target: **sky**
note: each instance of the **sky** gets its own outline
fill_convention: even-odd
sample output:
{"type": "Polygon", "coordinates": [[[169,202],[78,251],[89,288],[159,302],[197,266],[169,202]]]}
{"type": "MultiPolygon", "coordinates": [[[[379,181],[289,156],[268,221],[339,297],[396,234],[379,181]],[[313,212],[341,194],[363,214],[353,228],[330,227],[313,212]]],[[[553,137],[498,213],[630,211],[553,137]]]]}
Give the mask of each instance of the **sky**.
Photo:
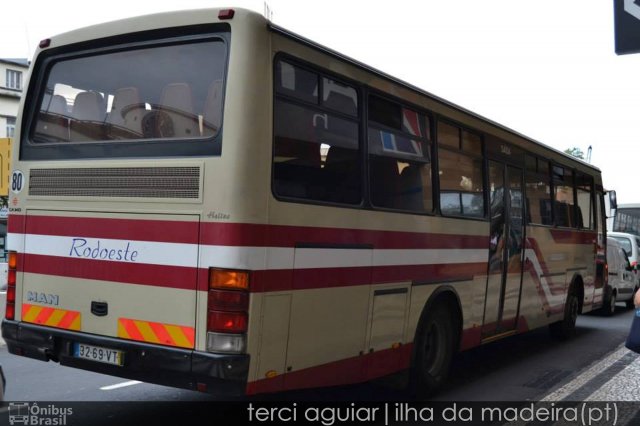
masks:
{"type": "MultiPolygon", "coordinates": [[[[553,0],[396,0],[392,2],[376,0],[325,0],[321,1],[267,0],[273,22],[306,37],[559,150],[576,147],[586,153],[592,146],[591,163],[602,170],[605,188],[616,189],[619,203],[640,202],[640,54],[617,56],[614,51],[613,1],[553,0]]],[[[111,0],[103,2],[60,0],[53,2],[24,0],[11,3],[11,11],[0,27],[0,58],[32,57],[38,42],[42,39],[80,27],[127,17],[180,9],[237,6],[264,12],[264,2],[260,0],[160,2],[156,0],[111,0]]]]}

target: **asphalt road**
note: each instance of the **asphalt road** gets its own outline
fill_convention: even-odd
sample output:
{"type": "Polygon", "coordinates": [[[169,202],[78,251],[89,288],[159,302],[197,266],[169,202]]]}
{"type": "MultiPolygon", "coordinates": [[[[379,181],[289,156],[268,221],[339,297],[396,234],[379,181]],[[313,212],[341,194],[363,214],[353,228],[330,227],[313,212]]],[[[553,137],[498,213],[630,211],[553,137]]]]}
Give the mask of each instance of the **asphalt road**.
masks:
{"type": "MultiPolygon", "coordinates": [[[[440,401],[511,401],[538,400],[563,384],[577,377],[581,371],[597,363],[607,355],[619,348],[626,337],[633,314],[619,305],[617,314],[612,317],[602,317],[598,315],[584,315],[579,317],[577,335],[569,341],[559,342],[551,338],[546,328],[510,338],[460,354],[455,361],[449,383],[433,400],[440,401]]],[[[214,401],[219,399],[206,394],[154,385],[64,367],[52,362],[42,362],[8,354],[5,346],[0,346],[0,362],[7,377],[6,401],[214,401]]],[[[305,400],[309,401],[396,400],[407,398],[403,393],[380,383],[374,383],[325,389],[306,390],[266,396],[261,399],[280,401],[305,400]]]]}
{"type": "MultiPolygon", "coordinates": [[[[294,404],[315,404],[322,407],[338,404],[359,406],[373,400],[379,404],[407,400],[410,396],[383,383],[372,383],[324,389],[315,389],[260,396],[252,399],[217,398],[207,394],[138,382],[64,367],[52,362],[43,362],[9,354],[4,343],[0,341],[0,362],[7,378],[6,404],[0,408],[0,424],[12,414],[11,403],[26,402],[31,409],[35,406],[56,410],[74,410],[68,417],[39,415],[40,419],[58,420],[58,424],[103,426],[136,424],[207,424],[211,419],[224,420],[224,424],[254,424],[247,419],[247,407],[251,404],[274,407],[289,407],[294,404]]],[[[429,404],[440,401],[448,408],[457,401],[485,401],[480,406],[503,401],[537,401],[586,400],[591,397],[598,401],[640,400],[636,379],[640,374],[640,358],[621,346],[628,332],[633,313],[619,305],[615,316],[584,315],[579,317],[577,335],[569,341],[559,342],[551,338],[546,328],[510,338],[459,354],[454,363],[451,376],[446,386],[429,404]]],[[[620,425],[634,425],[640,423],[640,415],[635,406],[618,405],[614,408],[622,412],[620,425]]],[[[0,294],[0,314],[4,315],[4,294],[0,294]]],[[[402,424],[424,424],[418,421],[402,424]]]]}

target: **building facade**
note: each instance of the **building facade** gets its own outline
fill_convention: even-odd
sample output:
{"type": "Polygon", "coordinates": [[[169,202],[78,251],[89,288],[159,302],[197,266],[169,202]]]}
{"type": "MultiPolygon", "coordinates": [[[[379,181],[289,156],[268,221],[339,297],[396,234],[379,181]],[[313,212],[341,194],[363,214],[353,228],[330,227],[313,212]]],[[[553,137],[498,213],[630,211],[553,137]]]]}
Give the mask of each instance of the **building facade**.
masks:
{"type": "Polygon", "coordinates": [[[27,72],[29,64],[27,59],[18,59],[0,58],[0,138],[13,137],[15,132],[16,118],[19,106],[20,98],[23,92],[27,72]]]}

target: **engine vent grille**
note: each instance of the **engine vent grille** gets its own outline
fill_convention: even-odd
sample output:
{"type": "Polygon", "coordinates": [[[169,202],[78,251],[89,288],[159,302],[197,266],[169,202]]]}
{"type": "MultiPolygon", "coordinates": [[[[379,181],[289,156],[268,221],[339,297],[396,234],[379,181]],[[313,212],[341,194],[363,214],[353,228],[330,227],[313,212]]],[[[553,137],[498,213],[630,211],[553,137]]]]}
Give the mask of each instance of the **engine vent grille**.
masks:
{"type": "Polygon", "coordinates": [[[55,169],[34,169],[30,170],[29,189],[29,196],[66,196],[89,197],[129,197],[191,199],[199,199],[200,167],[133,167],[131,168],[77,168],[55,169]]]}

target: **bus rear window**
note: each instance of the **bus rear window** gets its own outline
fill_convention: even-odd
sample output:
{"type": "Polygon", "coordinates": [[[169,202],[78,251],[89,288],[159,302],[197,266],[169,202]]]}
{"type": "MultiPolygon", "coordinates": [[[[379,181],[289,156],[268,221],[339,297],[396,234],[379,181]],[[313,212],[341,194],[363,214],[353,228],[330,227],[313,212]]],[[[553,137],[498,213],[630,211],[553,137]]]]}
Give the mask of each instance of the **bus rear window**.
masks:
{"type": "Polygon", "coordinates": [[[140,47],[94,54],[54,57],[46,68],[45,82],[41,87],[35,114],[31,127],[30,140],[32,146],[120,141],[210,139],[217,135],[221,126],[223,85],[226,62],[226,45],[221,39],[208,38],[204,40],[140,47]]]}

